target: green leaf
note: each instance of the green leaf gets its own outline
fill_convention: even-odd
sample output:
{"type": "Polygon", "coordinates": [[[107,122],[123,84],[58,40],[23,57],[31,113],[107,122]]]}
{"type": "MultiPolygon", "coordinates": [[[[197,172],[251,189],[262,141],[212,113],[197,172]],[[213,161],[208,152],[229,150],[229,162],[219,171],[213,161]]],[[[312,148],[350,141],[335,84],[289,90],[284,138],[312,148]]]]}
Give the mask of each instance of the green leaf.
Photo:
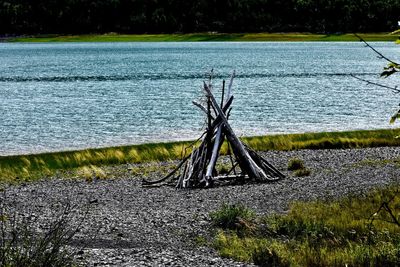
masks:
{"type": "Polygon", "coordinates": [[[400,69],[400,65],[396,63],[392,62],[391,63],[390,62],[386,68],[385,66],[385,69],[394,68],[400,69]]]}

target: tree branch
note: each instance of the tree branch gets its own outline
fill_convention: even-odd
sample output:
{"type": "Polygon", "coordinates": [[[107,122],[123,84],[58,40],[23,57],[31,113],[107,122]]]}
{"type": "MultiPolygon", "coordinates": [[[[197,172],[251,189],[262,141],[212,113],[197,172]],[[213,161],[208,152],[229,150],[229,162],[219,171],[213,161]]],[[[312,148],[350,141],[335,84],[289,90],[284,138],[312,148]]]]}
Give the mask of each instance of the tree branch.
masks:
{"type": "Polygon", "coordinates": [[[361,81],[365,82],[369,85],[374,85],[384,88],[389,89],[396,93],[400,93],[400,88],[399,90],[398,86],[394,86],[394,87],[370,81],[356,76],[352,74],[350,76],[361,81]]]}
{"type": "Polygon", "coordinates": [[[367,42],[360,36],[358,34],[354,33],[355,36],[368,47],[376,53],[379,57],[380,58],[385,60],[395,65],[400,66],[400,64],[390,59],[377,50],[367,42]]]}

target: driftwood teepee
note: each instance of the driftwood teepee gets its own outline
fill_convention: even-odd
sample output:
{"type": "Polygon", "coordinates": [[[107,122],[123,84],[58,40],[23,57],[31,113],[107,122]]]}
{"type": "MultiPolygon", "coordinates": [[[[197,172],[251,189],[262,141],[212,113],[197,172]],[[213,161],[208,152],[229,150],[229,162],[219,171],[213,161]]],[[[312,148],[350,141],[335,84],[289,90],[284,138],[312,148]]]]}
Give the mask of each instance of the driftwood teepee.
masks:
{"type": "Polygon", "coordinates": [[[225,81],[223,81],[221,102],[219,105],[212,92],[211,77],[208,83],[204,82],[204,91],[207,101],[206,107],[194,101],[192,102],[205,112],[207,117],[207,129],[200,139],[201,143],[197,147],[193,147],[192,152],[187,156],[183,158],[176,168],[164,178],[154,181],[143,180],[143,185],[153,185],[168,182],[175,183],[177,188],[190,188],[209,187],[213,185],[217,182],[228,181],[242,183],[250,181],[262,182],[273,181],[284,178],[284,175],[256,152],[241,142],[241,141],[235,134],[228,121],[229,116],[233,99],[233,95],[231,95],[232,85],[235,73],[234,71],[229,83],[227,92],[225,97],[225,81]],[[226,138],[227,142],[231,165],[231,169],[226,175],[219,175],[216,170],[216,165],[221,147],[226,138]]]}

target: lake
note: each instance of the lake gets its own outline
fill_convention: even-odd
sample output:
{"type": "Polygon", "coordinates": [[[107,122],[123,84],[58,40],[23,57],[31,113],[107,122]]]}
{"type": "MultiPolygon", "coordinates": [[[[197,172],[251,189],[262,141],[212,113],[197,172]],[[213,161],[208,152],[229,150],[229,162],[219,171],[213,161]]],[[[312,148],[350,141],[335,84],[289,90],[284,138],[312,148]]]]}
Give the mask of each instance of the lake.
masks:
{"type": "MultiPolygon", "coordinates": [[[[398,76],[380,80],[379,74],[386,63],[360,42],[312,42],[239,42],[171,43],[0,43],[0,155],[20,154],[165,141],[196,139],[204,129],[204,115],[190,101],[202,99],[202,82],[207,79],[210,70],[214,69],[214,89],[218,97],[223,79],[228,79],[234,69],[238,73],[233,85],[234,101],[231,116],[232,126],[238,135],[243,136],[283,133],[334,131],[361,129],[390,128],[389,119],[398,106],[399,98],[389,90],[366,84],[350,76],[354,74],[362,78],[387,84],[398,84],[398,76]]],[[[386,55],[398,60],[400,46],[387,42],[372,43],[374,47],[386,55]]]]}

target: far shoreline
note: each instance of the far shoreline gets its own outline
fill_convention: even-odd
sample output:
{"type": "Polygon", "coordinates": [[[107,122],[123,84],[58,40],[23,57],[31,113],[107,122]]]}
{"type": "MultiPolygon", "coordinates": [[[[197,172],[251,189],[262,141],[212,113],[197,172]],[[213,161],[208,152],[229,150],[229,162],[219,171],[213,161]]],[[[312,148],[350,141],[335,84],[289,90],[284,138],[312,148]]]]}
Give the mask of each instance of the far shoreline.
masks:
{"type": "MultiPolygon", "coordinates": [[[[352,33],[328,34],[302,33],[221,33],[208,32],[204,33],[187,33],[183,34],[179,33],[169,34],[120,34],[116,33],[96,34],[85,34],[79,35],[57,34],[26,35],[13,37],[4,37],[0,38],[0,42],[19,42],[23,43],[27,42],[38,43],[61,42],[350,42],[359,41],[359,38],[352,33]]],[[[395,41],[399,38],[397,35],[389,33],[357,33],[361,37],[368,42],[379,41],[395,41]]]]}

